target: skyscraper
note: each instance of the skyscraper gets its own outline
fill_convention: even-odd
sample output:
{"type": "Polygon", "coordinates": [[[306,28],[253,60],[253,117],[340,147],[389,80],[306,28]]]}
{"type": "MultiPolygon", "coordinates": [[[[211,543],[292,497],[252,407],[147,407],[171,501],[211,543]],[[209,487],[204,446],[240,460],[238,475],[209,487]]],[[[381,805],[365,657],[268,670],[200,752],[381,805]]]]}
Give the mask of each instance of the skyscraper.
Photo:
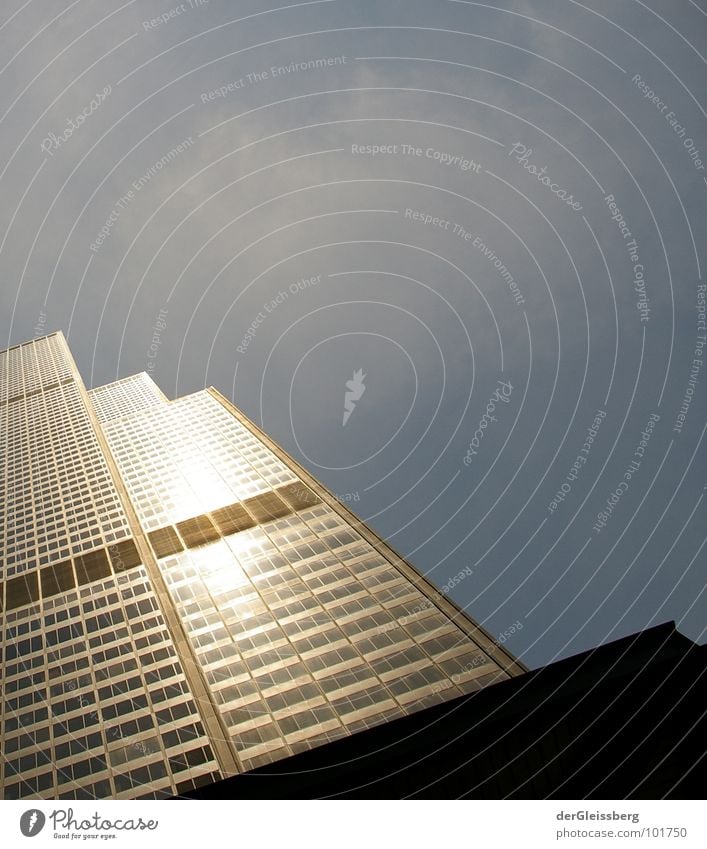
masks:
{"type": "Polygon", "coordinates": [[[170,402],[144,373],[87,392],[62,334],[53,334],[0,352],[0,463],[4,471],[0,507],[2,666],[2,794],[4,798],[161,798],[268,763],[517,674],[521,666],[213,388],[170,402]]]}

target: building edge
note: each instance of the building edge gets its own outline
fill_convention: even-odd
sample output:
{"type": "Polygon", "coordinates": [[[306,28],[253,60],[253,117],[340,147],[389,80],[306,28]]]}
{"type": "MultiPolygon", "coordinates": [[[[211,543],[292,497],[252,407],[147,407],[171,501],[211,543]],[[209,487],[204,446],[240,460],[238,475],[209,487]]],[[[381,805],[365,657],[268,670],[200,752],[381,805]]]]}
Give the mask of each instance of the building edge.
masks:
{"type": "Polygon", "coordinates": [[[170,636],[177,650],[185,676],[196,702],[222,773],[227,777],[242,773],[230,742],[228,734],[210,695],[203,673],[195,658],[182,624],[174,609],[169,593],[154,555],[134,509],[118,466],[114,458],[89,395],[63,332],[59,331],[50,336],[58,336],[68,356],[73,376],[86,408],[127,518],[137,548],[149,576],[170,636]]]}
{"type": "Polygon", "coordinates": [[[283,462],[305,481],[308,486],[332,509],[353,526],[356,531],[384,557],[403,573],[422,593],[429,601],[451,620],[501,667],[509,676],[514,677],[528,672],[528,668],[495,640],[487,630],[473,620],[453,601],[440,593],[438,589],[400,554],[387,543],[360,518],[334,495],[215,387],[208,387],[206,391],[271,450],[283,462]]]}

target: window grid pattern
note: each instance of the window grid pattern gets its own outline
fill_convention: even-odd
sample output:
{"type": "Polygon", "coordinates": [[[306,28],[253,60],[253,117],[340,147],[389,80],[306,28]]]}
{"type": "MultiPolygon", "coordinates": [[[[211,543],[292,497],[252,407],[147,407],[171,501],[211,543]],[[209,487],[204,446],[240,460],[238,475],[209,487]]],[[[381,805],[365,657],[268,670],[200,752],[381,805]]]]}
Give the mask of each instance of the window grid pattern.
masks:
{"type": "Polygon", "coordinates": [[[206,777],[219,778],[217,764],[145,568],[141,567],[20,610],[5,613],[3,626],[2,737],[4,798],[123,798],[173,796],[206,777]]]}
{"type": "Polygon", "coordinates": [[[0,467],[4,473],[0,491],[0,582],[0,683],[0,798],[125,798],[167,796],[219,778],[218,766],[150,581],[133,543],[131,530],[100,445],[66,346],[60,336],[50,336],[0,353],[0,467]]]}
{"type": "Polygon", "coordinates": [[[14,398],[40,391],[45,388],[72,379],[73,375],[68,359],[58,336],[52,335],[0,352],[0,403],[7,403],[14,398]]]}
{"type": "Polygon", "coordinates": [[[89,396],[98,418],[101,423],[131,415],[167,404],[166,400],[156,385],[146,373],[141,373],[89,391],[89,396]]]}
{"type": "Polygon", "coordinates": [[[508,677],[489,657],[335,512],[324,504],[231,536],[220,541],[163,558],[159,562],[172,597],[244,769],[250,769],[508,677]]]}
{"type": "Polygon", "coordinates": [[[176,523],[298,480],[294,473],[207,393],[202,392],[128,418],[110,421],[104,425],[105,434],[142,525],[148,532],[176,523]]]}
{"type": "Polygon", "coordinates": [[[0,577],[4,579],[124,539],[130,535],[129,526],[78,386],[72,378],[66,355],[56,337],[47,338],[0,354],[5,389],[14,399],[0,406],[0,427],[4,436],[0,443],[0,467],[4,472],[0,493],[0,545],[3,555],[0,565],[0,577]],[[16,372],[21,367],[28,371],[23,383],[16,372]]]}

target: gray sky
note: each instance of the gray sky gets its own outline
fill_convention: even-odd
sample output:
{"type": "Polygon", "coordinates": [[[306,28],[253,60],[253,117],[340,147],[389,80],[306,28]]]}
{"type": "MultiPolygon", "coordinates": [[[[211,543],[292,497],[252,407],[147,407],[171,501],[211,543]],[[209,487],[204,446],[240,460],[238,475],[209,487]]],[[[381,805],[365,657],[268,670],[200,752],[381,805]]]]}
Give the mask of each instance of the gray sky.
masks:
{"type": "Polygon", "coordinates": [[[705,627],[705,376],[699,345],[705,337],[705,201],[707,197],[707,8],[702,0],[499,3],[333,0],[300,3],[77,0],[50,5],[12,0],[0,12],[0,335],[3,346],[63,328],[89,387],[147,369],[172,398],[214,384],[440,586],[467,570],[449,595],[532,667],[669,619],[700,641],[705,627]]]}

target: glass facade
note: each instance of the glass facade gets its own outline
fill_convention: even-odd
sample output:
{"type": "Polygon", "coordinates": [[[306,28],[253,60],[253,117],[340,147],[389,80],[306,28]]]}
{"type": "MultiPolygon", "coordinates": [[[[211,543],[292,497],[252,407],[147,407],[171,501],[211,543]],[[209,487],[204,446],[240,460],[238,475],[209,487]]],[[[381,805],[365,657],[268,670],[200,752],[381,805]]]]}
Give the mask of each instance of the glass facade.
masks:
{"type": "Polygon", "coordinates": [[[96,438],[90,416],[82,397],[82,388],[72,372],[72,363],[62,345],[62,337],[54,336],[14,348],[0,355],[0,421],[3,438],[0,442],[0,466],[4,471],[0,503],[0,545],[4,580],[130,536],[127,519],[111,480],[107,464],[96,438]]]}
{"type": "Polygon", "coordinates": [[[5,476],[3,508],[3,614],[2,789],[5,798],[135,797],[169,795],[234,772],[247,770],[498,681],[521,670],[516,663],[221,396],[212,389],[169,402],[145,373],[85,393],[62,336],[54,335],[1,354],[5,476]]]}
{"type": "Polygon", "coordinates": [[[3,798],[130,798],[174,793],[222,776],[151,580],[134,540],[134,532],[106,452],[101,443],[90,404],[63,337],[59,333],[0,353],[0,463],[4,471],[0,501],[0,580],[0,643],[2,700],[0,710],[1,789],[3,798]]]}

